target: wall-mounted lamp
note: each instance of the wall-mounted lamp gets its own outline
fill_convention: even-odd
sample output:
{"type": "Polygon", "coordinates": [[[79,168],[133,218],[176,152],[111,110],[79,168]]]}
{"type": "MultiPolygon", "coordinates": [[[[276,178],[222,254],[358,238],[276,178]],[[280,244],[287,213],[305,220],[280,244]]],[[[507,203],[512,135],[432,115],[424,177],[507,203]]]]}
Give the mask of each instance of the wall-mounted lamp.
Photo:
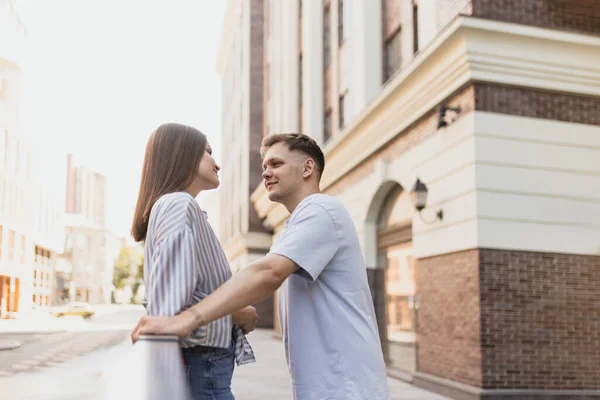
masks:
{"type": "Polygon", "coordinates": [[[423,183],[422,183],[418,177],[411,191],[411,195],[413,203],[421,218],[426,224],[430,224],[443,219],[443,212],[441,209],[436,212],[436,218],[431,221],[427,221],[423,219],[421,212],[426,206],[428,191],[427,186],[423,183]]]}
{"type": "MultiPolygon", "coordinates": [[[[456,114],[460,114],[461,110],[459,106],[455,107],[449,107],[445,105],[439,105],[438,108],[438,128],[440,128],[444,127],[448,125],[448,122],[446,120],[446,113],[447,111],[451,111],[455,113],[456,114]]],[[[453,118],[452,123],[454,120],[453,118]]]]}

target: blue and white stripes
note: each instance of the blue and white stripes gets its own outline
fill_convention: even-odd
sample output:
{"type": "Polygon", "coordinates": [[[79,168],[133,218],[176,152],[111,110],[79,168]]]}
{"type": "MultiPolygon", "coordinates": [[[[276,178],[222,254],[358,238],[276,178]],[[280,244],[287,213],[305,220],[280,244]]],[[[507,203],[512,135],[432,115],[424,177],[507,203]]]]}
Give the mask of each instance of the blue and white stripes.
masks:
{"type": "MultiPolygon", "coordinates": [[[[144,274],[146,307],[148,315],[173,316],[201,301],[231,277],[230,267],[220,244],[206,217],[193,197],[184,191],[165,195],[158,199],[151,210],[145,246],[144,274]]],[[[187,337],[181,339],[181,347],[191,347],[199,345],[227,348],[231,342],[233,328],[238,365],[254,361],[254,356],[240,326],[232,327],[231,316],[226,316],[198,329],[187,337]]]]}

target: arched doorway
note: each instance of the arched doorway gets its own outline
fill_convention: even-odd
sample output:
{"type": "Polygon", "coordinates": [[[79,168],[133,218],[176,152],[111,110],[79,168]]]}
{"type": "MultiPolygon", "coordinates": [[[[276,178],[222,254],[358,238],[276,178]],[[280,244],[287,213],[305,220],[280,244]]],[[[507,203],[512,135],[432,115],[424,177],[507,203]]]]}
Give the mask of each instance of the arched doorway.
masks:
{"type": "Polygon", "coordinates": [[[379,189],[371,205],[367,223],[372,228],[368,230],[371,252],[371,256],[376,255],[376,267],[380,272],[379,285],[375,288],[374,299],[379,304],[377,317],[382,340],[382,345],[387,364],[391,371],[409,378],[416,370],[416,345],[417,311],[415,277],[415,261],[413,257],[412,234],[412,217],[414,213],[414,206],[407,191],[395,182],[386,182],[379,189]]]}

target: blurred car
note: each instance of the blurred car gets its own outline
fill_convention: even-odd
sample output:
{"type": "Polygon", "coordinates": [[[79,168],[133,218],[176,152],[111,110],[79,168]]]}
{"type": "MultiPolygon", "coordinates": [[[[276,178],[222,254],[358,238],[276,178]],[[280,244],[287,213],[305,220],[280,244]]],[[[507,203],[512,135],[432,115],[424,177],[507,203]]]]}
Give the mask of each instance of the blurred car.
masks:
{"type": "Polygon", "coordinates": [[[51,311],[51,314],[56,317],[71,316],[81,316],[86,319],[90,318],[95,314],[95,310],[90,304],[83,302],[72,302],[63,307],[59,307],[51,311]]]}

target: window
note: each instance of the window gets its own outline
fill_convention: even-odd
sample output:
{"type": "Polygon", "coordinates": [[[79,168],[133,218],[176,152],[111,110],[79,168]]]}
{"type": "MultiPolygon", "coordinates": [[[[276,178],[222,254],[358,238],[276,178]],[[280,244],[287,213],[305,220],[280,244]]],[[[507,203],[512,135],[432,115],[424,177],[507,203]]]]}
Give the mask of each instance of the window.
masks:
{"type": "Polygon", "coordinates": [[[299,56],[299,62],[298,67],[299,71],[298,78],[299,78],[298,82],[299,96],[298,101],[300,106],[302,106],[303,102],[303,87],[302,83],[303,75],[303,58],[301,53],[299,56]]]}
{"type": "Polygon", "coordinates": [[[417,0],[413,0],[413,32],[413,53],[417,53],[419,49],[418,34],[418,4],[417,0]]]}
{"type": "Polygon", "coordinates": [[[82,172],[80,168],[76,168],[75,175],[76,175],[75,180],[74,197],[75,195],[75,213],[82,213],[82,197],[83,185],[82,187],[83,181],[82,172]]]}
{"type": "Polygon", "coordinates": [[[7,189],[4,177],[0,176],[0,214],[4,213],[5,207],[5,201],[6,193],[7,189]]]}
{"type": "Polygon", "coordinates": [[[20,260],[21,264],[23,264],[25,263],[26,245],[26,239],[24,235],[21,235],[21,249],[20,260]]]}
{"type": "Polygon", "coordinates": [[[412,341],[414,337],[415,307],[414,272],[414,260],[412,256],[412,244],[408,243],[387,249],[387,254],[388,268],[386,269],[387,313],[387,327],[389,340],[394,341],[412,341]]]}
{"type": "Polygon", "coordinates": [[[401,30],[399,29],[394,33],[386,40],[385,45],[385,62],[386,71],[385,81],[389,80],[400,68],[401,64],[401,30]]]}
{"type": "Polygon", "coordinates": [[[324,117],[324,134],[323,143],[326,143],[331,137],[331,109],[328,109],[325,114],[324,117]]]}
{"type": "Polygon", "coordinates": [[[5,162],[6,162],[8,153],[8,135],[6,131],[2,128],[0,128],[0,161],[5,162]]]}
{"type": "Polygon", "coordinates": [[[382,0],[383,46],[383,68],[384,82],[388,81],[401,67],[401,57],[402,15],[403,8],[402,3],[408,0],[382,0]]]}
{"type": "Polygon", "coordinates": [[[299,131],[301,134],[302,130],[302,112],[303,106],[302,108],[303,102],[303,86],[302,82],[303,78],[303,69],[302,62],[303,58],[301,53],[299,58],[299,62],[298,69],[299,67],[298,81],[298,97],[299,95],[298,102],[299,105],[298,110],[298,121],[299,131]]]}
{"type": "Polygon", "coordinates": [[[341,47],[346,38],[345,34],[346,34],[344,27],[344,21],[345,17],[344,12],[344,0],[338,0],[338,45],[341,47]]]}
{"type": "Polygon", "coordinates": [[[15,173],[18,174],[20,173],[21,162],[20,145],[20,144],[17,140],[16,145],[16,152],[15,169],[15,173]]]}
{"type": "Polygon", "coordinates": [[[338,109],[339,115],[339,129],[342,129],[345,125],[345,99],[346,93],[343,94],[339,96],[339,105],[338,109]]]}
{"type": "Polygon", "coordinates": [[[324,70],[328,67],[330,63],[330,9],[328,5],[324,10],[323,19],[323,50],[324,70]]]}
{"type": "Polygon", "coordinates": [[[8,251],[9,249],[8,255],[8,259],[13,261],[14,257],[15,237],[15,232],[11,230],[9,230],[9,246],[8,251]]]}
{"type": "Polygon", "coordinates": [[[299,0],[298,5],[299,24],[299,28],[300,38],[301,36],[302,29],[303,15],[303,1],[301,0],[299,0]]]}

